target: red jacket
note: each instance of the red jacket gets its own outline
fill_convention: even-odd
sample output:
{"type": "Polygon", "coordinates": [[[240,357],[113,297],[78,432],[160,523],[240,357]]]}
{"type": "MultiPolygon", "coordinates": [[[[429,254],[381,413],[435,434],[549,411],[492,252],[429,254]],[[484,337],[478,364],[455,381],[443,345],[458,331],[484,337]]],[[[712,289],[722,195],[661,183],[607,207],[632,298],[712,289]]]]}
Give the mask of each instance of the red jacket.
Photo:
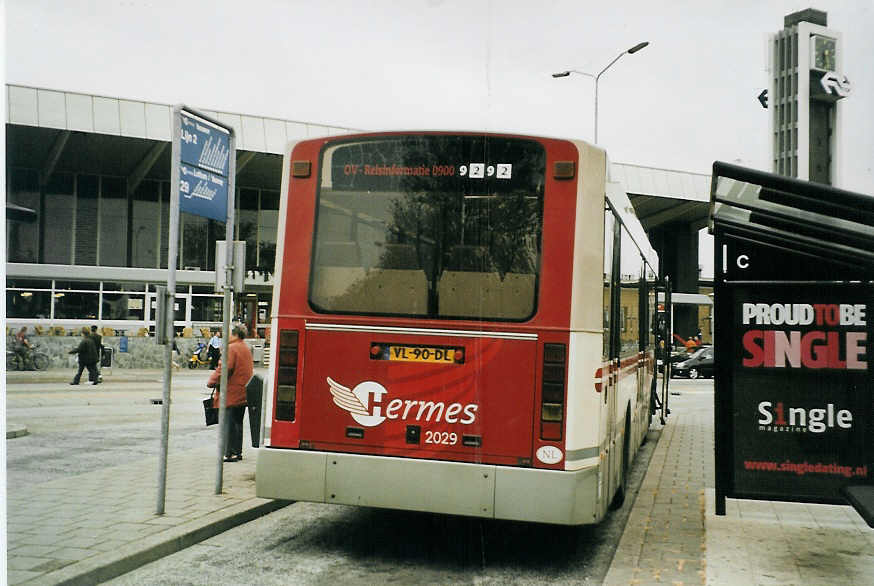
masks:
{"type": "MultiPolygon", "coordinates": [[[[254,368],[252,354],[247,344],[243,341],[238,339],[229,343],[228,350],[228,362],[229,368],[226,406],[237,406],[246,405],[246,385],[252,377],[254,368]]],[[[217,368],[213,372],[207,382],[207,387],[219,387],[222,366],[222,362],[220,358],[217,368]]],[[[219,398],[216,394],[214,401],[214,407],[219,407],[219,398]]]]}

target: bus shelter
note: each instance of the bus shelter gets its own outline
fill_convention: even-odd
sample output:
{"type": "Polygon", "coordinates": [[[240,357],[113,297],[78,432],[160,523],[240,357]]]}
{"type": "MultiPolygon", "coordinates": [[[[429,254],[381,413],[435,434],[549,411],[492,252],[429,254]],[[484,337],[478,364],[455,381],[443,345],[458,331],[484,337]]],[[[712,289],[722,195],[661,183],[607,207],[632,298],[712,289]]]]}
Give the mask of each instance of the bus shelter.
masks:
{"type": "Polygon", "coordinates": [[[715,347],[716,513],[725,514],[725,498],[755,499],[854,504],[869,524],[874,523],[874,402],[872,328],[874,321],[874,197],[718,162],[713,167],[711,198],[711,231],[715,237],[715,347]]]}

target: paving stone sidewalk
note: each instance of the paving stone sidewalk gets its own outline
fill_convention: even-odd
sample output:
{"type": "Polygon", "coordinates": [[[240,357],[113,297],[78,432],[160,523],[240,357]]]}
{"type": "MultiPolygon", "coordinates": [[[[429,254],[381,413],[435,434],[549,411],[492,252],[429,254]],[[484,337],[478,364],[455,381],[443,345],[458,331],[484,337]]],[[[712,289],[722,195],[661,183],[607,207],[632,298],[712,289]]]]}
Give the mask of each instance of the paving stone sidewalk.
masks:
{"type": "Polygon", "coordinates": [[[216,450],[203,447],[168,455],[167,487],[164,516],[156,515],[158,472],[158,457],[144,459],[128,464],[30,486],[9,487],[7,495],[8,519],[8,580],[10,584],[92,584],[104,581],[284,506],[289,503],[256,498],[254,483],[255,460],[253,451],[241,462],[223,464],[223,493],[215,496],[216,450]]]}
{"type": "Polygon", "coordinates": [[[850,506],[728,499],[726,516],[715,516],[715,491],[708,488],[706,513],[707,543],[707,585],[740,584],[757,584],[840,585],[853,586],[874,583],[874,532],[850,506]]]}
{"type": "Polygon", "coordinates": [[[703,584],[705,577],[705,559],[704,488],[713,485],[713,456],[712,393],[671,397],[671,414],[663,430],[605,581],[609,585],[662,583],[673,584],[703,584]]]}
{"type": "Polygon", "coordinates": [[[851,507],[845,506],[774,502],[729,499],[726,516],[714,516],[714,466],[713,393],[699,383],[694,388],[677,385],[680,395],[671,397],[671,414],[660,438],[605,581],[608,585],[689,584],[727,585],[744,584],[872,584],[874,580],[874,533],[851,507]]]}

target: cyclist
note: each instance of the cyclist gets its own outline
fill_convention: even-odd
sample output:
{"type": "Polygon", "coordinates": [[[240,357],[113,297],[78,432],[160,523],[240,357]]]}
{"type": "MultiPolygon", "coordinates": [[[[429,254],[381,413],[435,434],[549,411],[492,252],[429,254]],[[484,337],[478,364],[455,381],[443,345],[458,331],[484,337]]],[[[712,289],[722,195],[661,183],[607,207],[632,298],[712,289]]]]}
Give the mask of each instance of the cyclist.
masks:
{"type": "Polygon", "coordinates": [[[27,335],[27,326],[22,326],[16,334],[15,339],[16,343],[14,347],[14,351],[20,360],[21,367],[22,369],[27,362],[27,354],[33,347],[31,344],[27,335]]]}

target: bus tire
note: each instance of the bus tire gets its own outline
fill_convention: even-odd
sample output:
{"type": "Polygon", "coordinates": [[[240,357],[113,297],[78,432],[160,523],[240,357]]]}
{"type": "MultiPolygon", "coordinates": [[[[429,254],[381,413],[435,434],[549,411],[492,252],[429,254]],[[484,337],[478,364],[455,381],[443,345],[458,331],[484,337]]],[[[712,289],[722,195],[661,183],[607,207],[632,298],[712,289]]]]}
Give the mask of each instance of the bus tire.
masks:
{"type": "Polygon", "coordinates": [[[626,411],[623,441],[621,478],[620,479],[619,486],[616,491],[610,505],[610,510],[616,510],[622,507],[624,503],[627,490],[627,484],[629,464],[630,459],[629,455],[630,447],[630,405],[626,411]]]}

